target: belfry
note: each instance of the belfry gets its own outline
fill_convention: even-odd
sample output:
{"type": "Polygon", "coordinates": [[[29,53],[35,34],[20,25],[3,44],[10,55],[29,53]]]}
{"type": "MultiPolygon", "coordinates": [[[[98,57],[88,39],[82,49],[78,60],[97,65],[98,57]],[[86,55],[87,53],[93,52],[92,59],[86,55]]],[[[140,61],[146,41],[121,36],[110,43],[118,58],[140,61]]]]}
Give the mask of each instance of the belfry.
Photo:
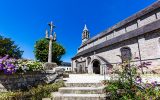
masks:
{"type": "Polygon", "coordinates": [[[90,35],[89,32],[88,28],[87,28],[86,24],[85,24],[82,34],[82,44],[86,42],[88,40],[89,40],[90,35]]]}

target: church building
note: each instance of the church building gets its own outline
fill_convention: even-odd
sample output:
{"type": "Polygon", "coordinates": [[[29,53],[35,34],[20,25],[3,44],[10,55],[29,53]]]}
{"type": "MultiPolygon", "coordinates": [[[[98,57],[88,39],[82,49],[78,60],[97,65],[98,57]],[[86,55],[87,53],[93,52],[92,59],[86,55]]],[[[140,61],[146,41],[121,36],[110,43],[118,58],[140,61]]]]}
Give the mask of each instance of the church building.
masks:
{"type": "Polygon", "coordinates": [[[150,63],[147,68],[143,69],[144,73],[160,73],[160,1],[158,0],[158,1],[148,7],[144,9],[124,20],[118,23],[112,27],[102,32],[91,38],[90,39],[90,34],[89,30],[85,24],[82,34],[82,43],[78,49],[77,53],[72,59],[72,68],[74,72],[79,73],[101,74],[104,74],[105,70],[110,67],[115,68],[119,65],[118,64],[122,62],[122,61],[129,60],[133,63],[138,65],[146,63],[150,63]]]}

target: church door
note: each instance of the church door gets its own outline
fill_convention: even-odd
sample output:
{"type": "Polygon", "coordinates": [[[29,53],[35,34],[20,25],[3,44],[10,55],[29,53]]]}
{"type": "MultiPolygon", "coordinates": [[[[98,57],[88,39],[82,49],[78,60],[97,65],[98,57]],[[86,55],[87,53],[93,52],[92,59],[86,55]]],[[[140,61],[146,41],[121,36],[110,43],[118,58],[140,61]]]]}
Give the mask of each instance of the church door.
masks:
{"type": "Polygon", "coordinates": [[[79,73],[82,74],[83,73],[83,69],[81,64],[79,67],[79,73]]]}
{"type": "Polygon", "coordinates": [[[93,73],[98,74],[100,74],[100,65],[99,60],[98,62],[97,60],[93,62],[93,73]]]}

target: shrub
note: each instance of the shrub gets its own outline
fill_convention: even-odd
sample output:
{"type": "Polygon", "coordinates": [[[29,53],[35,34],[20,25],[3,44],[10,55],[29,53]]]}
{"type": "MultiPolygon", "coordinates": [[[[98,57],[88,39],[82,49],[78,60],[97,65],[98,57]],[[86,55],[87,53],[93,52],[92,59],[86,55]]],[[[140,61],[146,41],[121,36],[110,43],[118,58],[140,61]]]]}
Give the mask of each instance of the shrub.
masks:
{"type": "Polygon", "coordinates": [[[140,65],[139,66],[133,65],[130,64],[130,61],[126,61],[124,62],[123,62],[119,65],[122,67],[122,71],[115,71],[118,73],[119,79],[117,80],[111,80],[106,87],[106,91],[107,93],[108,91],[110,100],[159,100],[160,98],[160,91],[157,86],[157,82],[147,83],[142,83],[142,79],[140,75],[141,74],[137,74],[137,70],[140,69],[142,69],[142,67],[146,67],[151,63],[143,63],[140,65]]]}
{"type": "Polygon", "coordinates": [[[57,82],[52,84],[44,85],[39,85],[38,87],[34,87],[28,91],[22,92],[23,91],[13,92],[1,93],[0,98],[0,100],[24,100],[28,99],[31,100],[29,99],[34,100],[41,100],[43,98],[49,97],[51,96],[51,92],[59,91],[58,90],[59,88],[64,86],[64,82],[62,81],[57,82]]]}
{"type": "Polygon", "coordinates": [[[0,59],[0,71],[2,71],[6,74],[12,74],[16,72],[17,67],[15,65],[15,59],[8,59],[8,55],[0,59]]]}

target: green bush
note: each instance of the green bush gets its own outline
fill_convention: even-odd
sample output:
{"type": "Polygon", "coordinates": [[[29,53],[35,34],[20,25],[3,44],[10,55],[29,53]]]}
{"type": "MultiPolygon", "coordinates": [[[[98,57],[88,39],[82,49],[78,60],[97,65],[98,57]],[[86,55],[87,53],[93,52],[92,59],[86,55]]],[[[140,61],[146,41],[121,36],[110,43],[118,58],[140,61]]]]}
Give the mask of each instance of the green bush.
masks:
{"type": "Polygon", "coordinates": [[[64,82],[62,81],[57,82],[52,84],[42,85],[37,86],[39,87],[34,87],[28,91],[23,92],[21,91],[17,92],[13,92],[1,93],[0,98],[0,100],[22,100],[26,99],[33,100],[41,100],[43,98],[49,97],[51,96],[51,92],[59,91],[58,90],[59,88],[64,86],[64,82]]]}

